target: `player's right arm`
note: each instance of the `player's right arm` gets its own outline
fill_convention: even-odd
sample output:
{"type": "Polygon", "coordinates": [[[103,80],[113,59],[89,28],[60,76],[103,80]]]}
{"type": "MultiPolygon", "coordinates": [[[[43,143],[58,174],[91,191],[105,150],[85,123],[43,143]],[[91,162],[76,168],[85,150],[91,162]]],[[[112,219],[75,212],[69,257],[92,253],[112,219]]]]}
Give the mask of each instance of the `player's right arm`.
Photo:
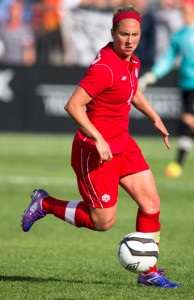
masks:
{"type": "Polygon", "coordinates": [[[92,99],[92,97],[80,86],[78,86],[69,100],[65,106],[65,109],[74,121],[80,130],[88,137],[94,140],[96,147],[100,157],[99,162],[100,164],[104,161],[110,161],[112,158],[112,154],[109,145],[104,139],[101,134],[96,128],[90,121],[85,110],[85,105],[89,103],[92,99]]]}

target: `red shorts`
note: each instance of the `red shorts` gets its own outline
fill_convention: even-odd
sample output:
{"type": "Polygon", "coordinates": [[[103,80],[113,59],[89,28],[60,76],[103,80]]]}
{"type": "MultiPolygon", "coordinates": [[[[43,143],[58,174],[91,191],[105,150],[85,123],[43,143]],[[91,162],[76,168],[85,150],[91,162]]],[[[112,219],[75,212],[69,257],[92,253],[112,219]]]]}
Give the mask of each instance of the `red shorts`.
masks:
{"type": "Polygon", "coordinates": [[[128,143],[123,153],[119,154],[113,154],[112,160],[108,162],[105,161],[101,164],[99,164],[99,154],[97,153],[88,151],[80,146],[78,142],[74,140],[72,148],[72,159],[71,163],[74,170],[77,176],[77,180],[80,193],[86,203],[92,207],[106,208],[114,206],[117,202],[119,181],[121,177],[130,174],[139,172],[144,171],[149,169],[148,165],[144,158],[140,149],[134,140],[130,136],[128,143]]]}

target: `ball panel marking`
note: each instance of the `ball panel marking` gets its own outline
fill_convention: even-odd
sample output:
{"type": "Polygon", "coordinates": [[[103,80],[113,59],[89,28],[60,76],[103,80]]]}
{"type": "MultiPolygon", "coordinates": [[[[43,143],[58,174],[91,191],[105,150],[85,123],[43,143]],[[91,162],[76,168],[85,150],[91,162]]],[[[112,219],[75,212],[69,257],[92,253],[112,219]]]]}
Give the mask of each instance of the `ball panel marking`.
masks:
{"type": "Polygon", "coordinates": [[[151,243],[155,243],[155,241],[154,240],[150,238],[147,238],[133,237],[128,236],[126,237],[122,240],[129,241],[133,241],[133,240],[141,242],[142,244],[151,243]]]}
{"type": "MultiPolygon", "coordinates": [[[[126,241],[124,241],[123,241],[127,247],[130,251],[133,256],[156,256],[154,257],[158,258],[158,251],[139,251],[135,250],[128,245],[126,241]]],[[[132,239],[128,239],[127,241],[134,240],[134,238],[132,239]]],[[[150,241],[153,242],[153,240],[150,241]]],[[[148,241],[147,243],[149,243],[148,241]]],[[[140,239],[139,240],[140,242],[140,239]]]]}

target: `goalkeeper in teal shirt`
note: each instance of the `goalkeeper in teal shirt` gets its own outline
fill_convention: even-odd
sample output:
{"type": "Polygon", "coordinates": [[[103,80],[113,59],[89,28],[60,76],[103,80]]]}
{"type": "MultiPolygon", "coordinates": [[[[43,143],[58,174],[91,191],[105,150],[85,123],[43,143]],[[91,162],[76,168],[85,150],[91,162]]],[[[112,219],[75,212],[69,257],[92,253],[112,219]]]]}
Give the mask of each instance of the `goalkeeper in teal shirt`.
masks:
{"type": "Polygon", "coordinates": [[[164,55],[160,58],[156,64],[154,64],[150,71],[145,73],[139,80],[138,86],[142,91],[149,85],[156,83],[156,81],[160,79],[170,72],[173,67],[176,56],[180,55],[181,60],[180,64],[178,84],[182,92],[183,106],[183,112],[181,120],[180,136],[178,140],[178,152],[176,160],[168,165],[165,170],[165,174],[170,177],[177,177],[181,176],[183,163],[187,153],[193,148],[194,126],[194,0],[184,0],[182,9],[185,23],[184,28],[179,31],[174,33],[171,35],[170,44],[164,55]]]}

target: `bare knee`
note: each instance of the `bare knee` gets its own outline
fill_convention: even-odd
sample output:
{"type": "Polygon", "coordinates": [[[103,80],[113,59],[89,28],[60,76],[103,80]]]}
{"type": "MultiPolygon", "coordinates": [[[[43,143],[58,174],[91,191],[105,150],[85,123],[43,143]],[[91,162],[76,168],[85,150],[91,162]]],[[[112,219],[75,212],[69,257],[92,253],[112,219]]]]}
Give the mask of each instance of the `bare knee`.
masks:
{"type": "Polygon", "coordinates": [[[158,194],[158,193],[153,197],[152,204],[152,208],[154,211],[154,213],[159,211],[160,209],[160,198],[158,194]]]}
{"type": "Polygon", "coordinates": [[[139,205],[140,209],[146,213],[151,214],[157,213],[160,209],[160,199],[158,194],[157,193],[142,203],[142,205],[139,205]]]}
{"type": "Polygon", "coordinates": [[[108,208],[102,208],[104,209],[98,208],[91,208],[90,206],[90,215],[94,228],[94,230],[99,231],[106,231],[111,228],[114,224],[116,219],[116,213],[117,207],[115,204],[115,206],[108,208]]]}
{"type": "Polygon", "coordinates": [[[108,230],[114,225],[115,221],[114,219],[109,219],[111,220],[105,220],[101,221],[103,220],[93,222],[94,228],[94,230],[99,231],[106,231],[108,230]]]}
{"type": "Polygon", "coordinates": [[[97,215],[93,215],[92,217],[92,221],[94,228],[94,230],[99,231],[106,231],[108,230],[114,225],[116,217],[115,215],[107,215],[102,217],[97,215]]]}

